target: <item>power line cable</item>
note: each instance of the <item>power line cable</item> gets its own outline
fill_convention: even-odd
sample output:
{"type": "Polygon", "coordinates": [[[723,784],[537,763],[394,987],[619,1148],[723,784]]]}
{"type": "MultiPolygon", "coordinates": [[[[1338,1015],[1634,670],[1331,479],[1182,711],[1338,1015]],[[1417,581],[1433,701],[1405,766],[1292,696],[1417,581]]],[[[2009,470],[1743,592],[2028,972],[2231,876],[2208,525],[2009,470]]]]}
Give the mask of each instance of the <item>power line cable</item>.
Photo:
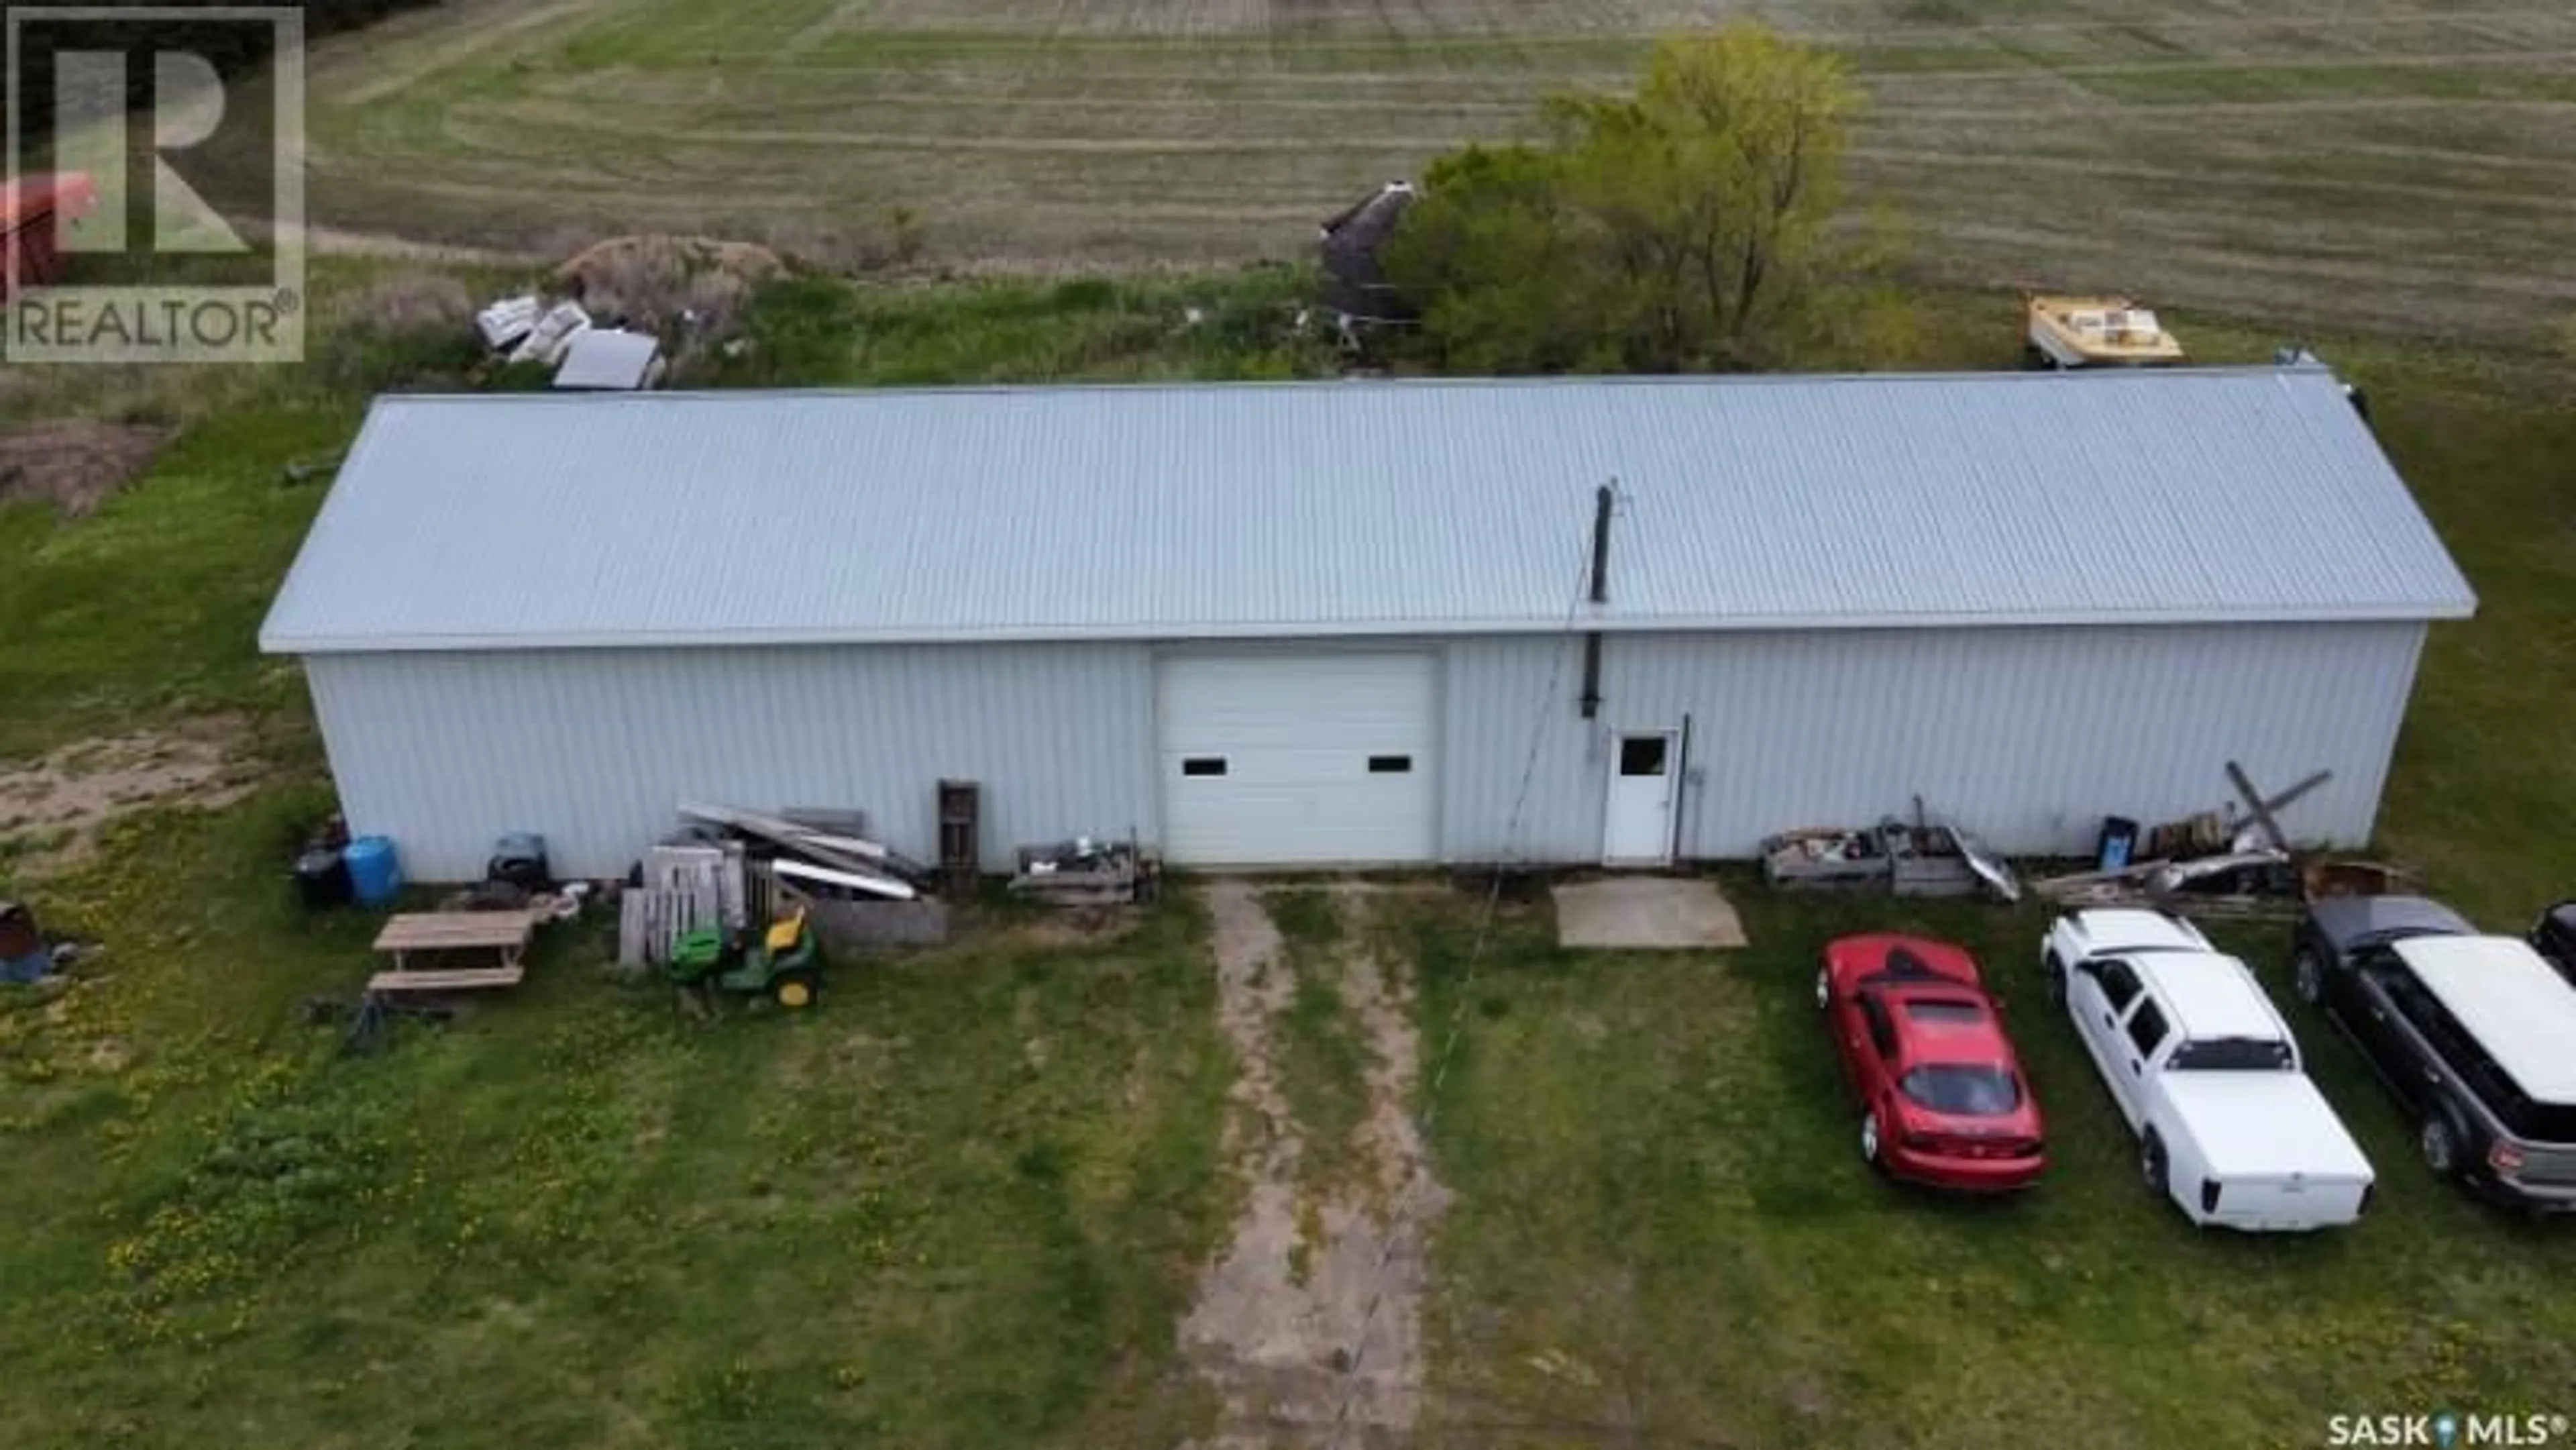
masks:
{"type": "MultiPolygon", "coordinates": [[[[1439,1109],[1441,1088],[1463,1032],[1465,1012],[1491,940],[1509,867],[1516,861],[1519,834],[1535,775],[1561,695],[1565,662],[1582,610],[1590,595],[1591,549],[1588,540],[1553,655],[1548,686],[1543,692],[1517,792],[1507,820],[1503,842],[1438,1054],[1425,1090],[1420,1130],[1426,1152],[1439,1109]]],[[[1392,1227],[1406,1222],[1413,1209],[1412,1201],[1431,1176],[1426,1166],[1408,1181],[1374,1267],[1369,1301],[1350,1352],[1344,1356],[1344,1388],[1333,1422],[1332,1445],[1342,1446],[1364,1363],[1369,1334],[1385,1298],[1386,1275],[1401,1237],[1392,1227]]]]}

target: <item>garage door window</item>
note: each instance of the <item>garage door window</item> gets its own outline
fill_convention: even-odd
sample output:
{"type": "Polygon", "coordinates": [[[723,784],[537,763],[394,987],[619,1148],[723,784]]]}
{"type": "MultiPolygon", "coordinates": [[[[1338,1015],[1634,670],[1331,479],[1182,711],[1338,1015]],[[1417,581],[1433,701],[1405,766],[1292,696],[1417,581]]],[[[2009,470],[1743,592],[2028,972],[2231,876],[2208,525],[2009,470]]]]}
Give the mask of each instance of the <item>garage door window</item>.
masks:
{"type": "Polygon", "coordinates": [[[1227,773],[1227,761],[1221,757],[1194,757],[1183,759],[1182,772],[1185,777],[1224,777],[1227,773]]]}
{"type": "Polygon", "coordinates": [[[1412,758],[1408,755],[1375,755],[1368,758],[1368,769],[1371,774],[1409,774],[1412,768],[1412,758]]]}

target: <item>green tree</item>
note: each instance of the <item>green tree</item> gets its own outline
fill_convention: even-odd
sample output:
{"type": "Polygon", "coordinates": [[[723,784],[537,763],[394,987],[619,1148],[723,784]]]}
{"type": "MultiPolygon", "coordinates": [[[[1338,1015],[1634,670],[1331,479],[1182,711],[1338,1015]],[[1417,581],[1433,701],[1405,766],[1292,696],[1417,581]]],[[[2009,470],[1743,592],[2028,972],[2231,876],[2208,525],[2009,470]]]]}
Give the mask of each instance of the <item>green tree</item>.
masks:
{"type": "Polygon", "coordinates": [[[1548,372],[1616,368],[1623,360],[1600,319],[1599,274],[1591,259],[1602,250],[1598,225],[1575,206],[1564,157],[1553,150],[1518,144],[1493,147],[1473,146],[1436,160],[1423,174],[1422,199],[1409,209],[1388,246],[1388,274],[1401,291],[1424,300],[1424,326],[1450,367],[1474,372],[1548,372]]]}
{"type": "Polygon", "coordinates": [[[1782,359],[1816,336],[1843,327],[1866,256],[1836,231],[1845,196],[1841,173],[1859,97],[1834,56],[1797,44],[1758,22],[1736,22],[1713,32],[1659,41],[1632,96],[1554,96],[1541,110],[1545,138],[1536,144],[1470,148],[1435,161],[1387,252],[1391,278],[1422,307],[1425,338],[1449,367],[1493,371],[1551,371],[1607,365],[1649,370],[1753,367],[1782,359]]]}

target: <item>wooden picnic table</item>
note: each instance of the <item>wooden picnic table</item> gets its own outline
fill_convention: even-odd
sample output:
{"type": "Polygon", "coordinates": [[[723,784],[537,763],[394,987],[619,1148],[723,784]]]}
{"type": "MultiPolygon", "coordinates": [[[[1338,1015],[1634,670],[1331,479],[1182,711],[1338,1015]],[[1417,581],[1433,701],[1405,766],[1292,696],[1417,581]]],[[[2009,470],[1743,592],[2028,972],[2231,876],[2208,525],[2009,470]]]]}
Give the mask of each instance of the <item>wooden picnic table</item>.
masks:
{"type": "Polygon", "coordinates": [[[372,992],[445,991],[514,986],[525,978],[523,957],[537,926],[549,913],[531,910],[399,914],[389,919],[375,940],[374,951],[392,956],[392,969],[372,976],[367,988],[372,992]],[[494,952],[498,965],[484,968],[412,970],[409,958],[414,952],[477,952],[494,952]]]}

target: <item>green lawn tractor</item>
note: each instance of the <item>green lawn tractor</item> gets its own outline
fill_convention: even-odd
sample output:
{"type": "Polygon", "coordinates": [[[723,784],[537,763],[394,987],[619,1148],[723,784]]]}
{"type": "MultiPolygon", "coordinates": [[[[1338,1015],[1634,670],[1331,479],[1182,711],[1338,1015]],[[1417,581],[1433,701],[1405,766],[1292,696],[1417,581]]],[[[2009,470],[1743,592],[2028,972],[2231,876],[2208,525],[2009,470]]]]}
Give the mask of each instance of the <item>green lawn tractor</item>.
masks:
{"type": "Polygon", "coordinates": [[[721,928],[702,928],[678,936],[665,971],[675,985],[704,1002],[716,992],[768,996],[784,1009],[799,1010],[812,1006],[820,994],[822,961],[818,941],[802,910],[774,922],[758,940],[751,940],[748,933],[730,937],[721,928]]]}

